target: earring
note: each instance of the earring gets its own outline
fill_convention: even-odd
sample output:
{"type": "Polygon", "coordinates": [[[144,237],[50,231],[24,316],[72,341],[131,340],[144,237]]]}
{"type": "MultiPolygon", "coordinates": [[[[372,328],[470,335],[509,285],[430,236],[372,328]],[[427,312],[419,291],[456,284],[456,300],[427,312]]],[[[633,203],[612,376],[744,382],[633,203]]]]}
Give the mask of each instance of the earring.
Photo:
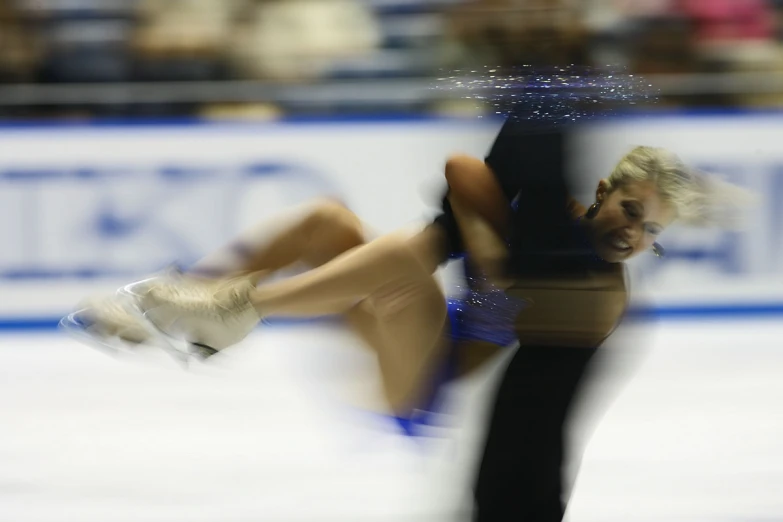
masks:
{"type": "Polygon", "coordinates": [[[665,250],[661,245],[656,242],[657,243],[653,243],[652,250],[655,255],[660,258],[664,257],[665,255],[665,250]]]}
{"type": "Polygon", "coordinates": [[[595,202],[594,204],[590,206],[585,215],[586,219],[592,219],[596,216],[599,211],[601,206],[601,202],[595,202]]]}

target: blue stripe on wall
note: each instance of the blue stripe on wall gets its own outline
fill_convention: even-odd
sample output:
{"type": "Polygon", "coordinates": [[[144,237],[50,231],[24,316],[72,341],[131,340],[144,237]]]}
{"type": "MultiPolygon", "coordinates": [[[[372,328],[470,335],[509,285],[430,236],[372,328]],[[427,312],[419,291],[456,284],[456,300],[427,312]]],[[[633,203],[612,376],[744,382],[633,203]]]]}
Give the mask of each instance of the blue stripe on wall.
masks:
{"type": "Polygon", "coordinates": [[[631,311],[629,316],[636,319],[667,319],[671,320],[684,319],[716,319],[720,318],[735,319],[749,319],[783,315],[783,303],[743,303],[741,304],[695,305],[670,306],[651,308],[638,308],[631,311]]]}
{"type": "MultiPolygon", "coordinates": [[[[722,319],[733,320],[760,319],[774,317],[783,317],[783,303],[767,303],[759,304],[750,303],[746,304],[735,304],[692,306],[672,306],[653,308],[640,308],[632,310],[628,317],[637,320],[713,320],[722,319]]],[[[31,332],[55,330],[61,317],[0,317],[0,332],[31,332]]],[[[328,323],[335,323],[334,319],[329,317],[313,319],[272,319],[265,321],[265,326],[289,326],[299,324],[328,323]]]]}
{"type": "MultiPolygon", "coordinates": [[[[378,113],[376,114],[355,114],[287,116],[276,119],[252,121],[213,120],[194,117],[172,118],[99,118],[81,121],[44,120],[28,121],[0,121],[0,130],[22,130],[26,131],[49,130],[79,130],[94,128],[114,128],[123,129],[203,127],[244,128],[299,124],[311,125],[316,124],[335,125],[339,124],[420,123],[450,123],[457,122],[502,123],[502,118],[491,115],[480,117],[448,116],[414,113],[378,113]]],[[[662,119],[673,118],[686,119],[759,117],[779,119],[783,116],[783,109],[725,108],[684,108],[621,112],[616,115],[605,117],[609,120],[629,118],[662,119]]]]}

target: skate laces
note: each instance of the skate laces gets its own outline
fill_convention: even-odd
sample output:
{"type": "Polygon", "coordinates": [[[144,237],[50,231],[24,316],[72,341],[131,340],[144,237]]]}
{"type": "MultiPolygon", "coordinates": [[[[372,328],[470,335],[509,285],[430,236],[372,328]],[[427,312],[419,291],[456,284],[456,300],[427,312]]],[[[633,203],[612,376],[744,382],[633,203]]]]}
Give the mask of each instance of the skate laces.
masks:
{"type": "Polygon", "coordinates": [[[237,280],[233,280],[225,282],[216,282],[186,281],[169,283],[153,288],[151,292],[157,300],[173,303],[189,312],[208,318],[225,320],[227,313],[240,312],[249,306],[248,293],[251,287],[247,281],[237,280]]]}

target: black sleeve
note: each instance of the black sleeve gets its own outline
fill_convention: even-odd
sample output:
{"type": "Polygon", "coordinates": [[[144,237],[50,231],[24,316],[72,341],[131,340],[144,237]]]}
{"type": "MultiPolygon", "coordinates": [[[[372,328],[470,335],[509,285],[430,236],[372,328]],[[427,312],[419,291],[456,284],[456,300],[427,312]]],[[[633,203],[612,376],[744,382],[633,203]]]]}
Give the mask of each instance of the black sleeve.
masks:
{"type": "Polygon", "coordinates": [[[508,115],[485,160],[486,164],[492,169],[509,203],[521,192],[548,190],[554,187],[561,188],[565,182],[566,166],[565,156],[569,127],[561,122],[548,122],[531,118],[530,107],[519,105],[508,115]]]}
{"type": "Polygon", "coordinates": [[[579,247],[573,244],[575,232],[572,213],[568,204],[572,184],[568,172],[568,144],[572,130],[567,124],[545,128],[525,125],[524,122],[508,121],[504,127],[486,159],[487,163],[494,172],[507,197],[516,198],[510,229],[508,274],[515,277],[537,277],[557,275],[566,275],[573,270],[574,257],[568,253],[579,247]]]}

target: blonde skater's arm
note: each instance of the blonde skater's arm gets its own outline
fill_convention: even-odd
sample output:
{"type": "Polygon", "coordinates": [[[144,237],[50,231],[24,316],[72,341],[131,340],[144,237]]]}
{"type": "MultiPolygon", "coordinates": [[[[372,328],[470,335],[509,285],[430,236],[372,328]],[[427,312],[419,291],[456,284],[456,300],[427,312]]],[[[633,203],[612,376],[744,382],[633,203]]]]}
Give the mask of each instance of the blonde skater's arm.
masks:
{"type": "Polygon", "coordinates": [[[473,209],[466,204],[462,198],[455,194],[451,194],[449,198],[465,247],[471,262],[494,286],[505,288],[512,286],[512,281],[504,278],[505,268],[508,257],[508,248],[503,240],[486,220],[473,209]]]}
{"type": "Polygon", "coordinates": [[[505,265],[508,258],[508,250],[504,238],[508,231],[510,216],[509,203],[504,196],[492,170],[481,160],[467,156],[454,156],[447,161],[446,176],[449,187],[448,198],[466,250],[473,264],[496,286],[507,287],[512,284],[504,279],[505,265]]]}
{"type": "Polygon", "coordinates": [[[501,238],[506,237],[509,231],[511,214],[510,203],[504,194],[495,174],[485,162],[477,158],[464,155],[454,155],[447,160],[445,171],[445,175],[449,188],[449,196],[450,200],[457,198],[464,207],[469,209],[487,223],[490,228],[501,238]]]}

